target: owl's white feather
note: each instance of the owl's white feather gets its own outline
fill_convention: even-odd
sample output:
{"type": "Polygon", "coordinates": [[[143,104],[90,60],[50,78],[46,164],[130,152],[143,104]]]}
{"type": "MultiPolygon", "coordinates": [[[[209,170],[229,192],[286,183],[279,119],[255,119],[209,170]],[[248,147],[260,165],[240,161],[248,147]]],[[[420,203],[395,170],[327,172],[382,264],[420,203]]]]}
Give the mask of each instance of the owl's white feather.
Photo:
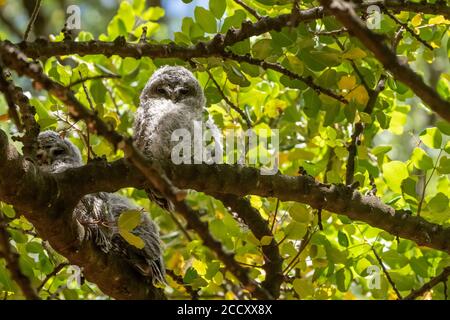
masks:
{"type": "MultiPolygon", "coordinates": [[[[175,66],[165,66],[160,68],[151,76],[141,94],[139,107],[136,114],[134,125],[134,140],[137,147],[148,157],[166,161],[171,161],[172,150],[178,141],[172,141],[172,135],[176,129],[183,129],[189,133],[191,141],[191,161],[194,157],[194,144],[200,143],[194,139],[202,139],[202,137],[194,134],[194,121],[201,124],[206,111],[205,106],[206,101],[203,89],[198,81],[190,71],[183,67],[175,66]]],[[[149,198],[166,210],[174,210],[171,203],[154,190],[148,189],[149,198]]],[[[212,132],[216,144],[221,146],[219,132],[213,121],[209,119],[205,124],[212,132]]]]}
{"type": "Polygon", "coordinates": [[[190,71],[182,67],[165,66],[157,70],[148,81],[140,96],[140,105],[137,111],[134,126],[134,140],[138,148],[147,156],[163,160],[170,159],[172,147],[176,143],[171,141],[172,132],[177,129],[187,129],[193,136],[193,121],[202,121],[202,116],[205,105],[205,98],[201,87],[197,80],[190,71]]]}

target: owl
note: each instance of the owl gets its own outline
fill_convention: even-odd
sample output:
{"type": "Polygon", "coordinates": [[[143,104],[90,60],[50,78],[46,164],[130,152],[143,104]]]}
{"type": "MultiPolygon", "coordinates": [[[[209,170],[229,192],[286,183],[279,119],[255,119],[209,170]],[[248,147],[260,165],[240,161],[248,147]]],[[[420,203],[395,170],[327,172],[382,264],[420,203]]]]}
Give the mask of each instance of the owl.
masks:
{"type": "MultiPolygon", "coordinates": [[[[193,139],[203,139],[204,132],[199,136],[194,133],[196,123],[204,124],[216,146],[208,159],[205,159],[204,150],[200,151],[200,159],[211,163],[211,157],[221,154],[222,144],[219,130],[207,113],[205,107],[206,100],[203,89],[198,81],[190,71],[183,67],[177,66],[164,66],[155,71],[144,88],[140,96],[140,104],[137,111],[134,123],[134,140],[136,147],[148,157],[164,161],[172,161],[172,152],[178,142],[173,135],[175,131],[187,133],[191,140],[189,158],[193,160],[199,153],[195,151],[194,144],[199,142],[193,139]]],[[[147,190],[149,198],[165,209],[172,210],[172,204],[162,197],[154,190],[147,190]]]]}
{"type": "MultiPolygon", "coordinates": [[[[158,229],[154,222],[150,220],[147,214],[133,204],[125,197],[110,193],[101,192],[84,196],[74,209],[73,218],[80,231],[80,241],[92,240],[104,253],[116,255],[130,263],[136,270],[151,280],[153,284],[165,283],[165,270],[162,255],[161,243],[158,229]],[[144,241],[145,247],[140,249],[129,243],[120,235],[118,227],[118,220],[121,214],[126,211],[142,212],[140,224],[131,232],[144,241]]],[[[38,138],[37,163],[41,170],[51,173],[58,173],[70,168],[82,166],[82,159],[79,149],[72,143],[55,132],[51,131],[46,131],[39,134],[38,138]]]]}

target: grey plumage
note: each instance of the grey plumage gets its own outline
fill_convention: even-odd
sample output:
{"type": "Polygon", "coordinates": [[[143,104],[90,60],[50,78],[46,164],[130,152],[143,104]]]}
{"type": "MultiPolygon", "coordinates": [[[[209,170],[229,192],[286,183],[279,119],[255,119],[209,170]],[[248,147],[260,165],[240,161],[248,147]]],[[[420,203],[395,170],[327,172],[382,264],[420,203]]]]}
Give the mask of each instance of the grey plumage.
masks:
{"type": "MultiPolygon", "coordinates": [[[[92,239],[103,252],[110,254],[115,254],[129,262],[138,271],[152,280],[153,284],[164,283],[165,270],[163,260],[158,228],[148,217],[148,215],[124,197],[114,194],[101,192],[94,194],[90,194],[83,197],[74,209],[73,216],[76,223],[80,226],[81,240],[85,241],[92,239]],[[145,244],[144,249],[139,249],[123,239],[118,230],[117,222],[122,212],[131,210],[141,211],[141,223],[131,232],[143,240],[145,244]]],[[[39,147],[37,152],[38,164],[43,171],[54,173],[61,172],[69,168],[77,167],[82,165],[81,155],[77,147],[68,140],[61,137],[55,132],[51,131],[41,132],[38,138],[39,147]]]]}
{"type": "Polygon", "coordinates": [[[138,148],[147,156],[162,160],[170,160],[171,152],[174,143],[171,143],[171,136],[173,131],[177,129],[186,129],[193,134],[193,121],[201,121],[203,111],[205,104],[205,98],[201,87],[197,80],[190,71],[182,67],[165,66],[157,70],[148,81],[140,96],[140,105],[137,112],[134,124],[134,140],[138,148]]]}
{"type": "MultiPolygon", "coordinates": [[[[148,81],[140,96],[140,105],[137,111],[134,124],[134,140],[137,148],[141,150],[148,157],[170,162],[172,149],[178,142],[171,139],[173,132],[178,129],[185,129],[191,136],[193,146],[194,128],[194,121],[202,122],[206,101],[203,90],[198,81],[191,72],[183,67],[175,66],[164,66],[157,70],[148,81]]],[[[165,209],[172,210],[172,205],[155,190],[148,189],[149,198],[165,209]]],[[[213,132],[217,140],[218,128],[208,119],[207,125],[213,132]]]]}

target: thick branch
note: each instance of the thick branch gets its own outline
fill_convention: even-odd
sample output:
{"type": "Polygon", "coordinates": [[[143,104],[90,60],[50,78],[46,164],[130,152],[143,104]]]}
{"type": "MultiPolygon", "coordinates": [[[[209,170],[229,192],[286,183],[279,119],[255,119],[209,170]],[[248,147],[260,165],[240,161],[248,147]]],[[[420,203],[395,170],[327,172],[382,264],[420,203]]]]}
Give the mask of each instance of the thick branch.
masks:
{"type": "Polygon", "coordinates": [[[216,194],[214,196],[239,215],[255,236],[256,238],[260,240],[265,236],[272,237],[270,244],[262,246],[265,263],[263,267],[266,273],[264,282],[261,284],[274,298],[278,298],[280,291],[280,287],[283,281],[282,266],[283,260],[280,254],[278,246],[268,225],[267,221],[263,219],[258,211],[252,207],[248,200],[229,194],[216,194]]]}
{"type": "Polygon", "coordinates": [[[396,55],[383,41],[382,37],[368,29],[364,23],[357,15],[349,3],[338,0],[321,0],[325,7],[348,29],[351,34],[359,39],[375,56],[394,76],[397,80],[401,81],[411,88],[423,101],[426,104],[434,111],[449,122],[450,120],[450,103],[444,99],[431,87],[426,84],[420,75],[415,72],[406,64],[400,62],[396,55]]]}
{"type": "Polygon", "coordinates": [[[199,234],[206,246],[213,250],[224,263],[229,270],[257,297],[263,299],[267,299],[272,297],[264,289],[259,287],[248,275],[247,270],[238,264],[234,259],[233,255],[224,251],[220,243],[212,237],[208,229],[208,225],[199,219],[200,214],[189,207],[184,200],[185,195],[175,189],[159,166],[150,159],[145,158],[140,151],[136,149],[130,138],[125,138],[104,122],[99,117],[94,111],[87,108],[77,100],[71,90],[52,80],[42,72],[40,65],[36,63],[28,61],[26,56],[13,45],[5,43],[4,46],[0,46],[0,57],[13,69],[21,75],[26,75],[35,81],[38,85],[47,90],[68,106],[69,113],[72,118],[76,120],[84,120],[89,130],[94,133],[97,133],[105,137],[115,148],[119,148],[123,150],[126,157],[141,173],[145,177],[152,187],[157,189],[164,196],[174,204],[176,211],[183,215],[188,222],[188,226],[195,230],[199,234]]]}
{"type": "MultiPolygon", "coordinates": [[[[166,164],[163,168],[169,178],[176,187],[183,189],[192,189],[211,194],[221,193],[239,196],[254,195],[265,197],[274,197],[284,201],[295,201],[307,204],[316,209],[321,208],[330,212],[345,215],[356,221],[361,221],[400,237],[414,241],[419,245],[441,250],[450,253],[450,229],[439,225],[428,222],[424,219],[401,211],[396,212],[393,208],[383,203],[379,198],[372,195],[364,195],[348,186],[324,184],[307,175],[297,176],[289,176],[280,174],[272,175],[262,175],[258,169],[236,165],[178,165],[166,164]]],[[[110,163],[96,161],[80,168],[74,168],[56,176],[59,184],[77,184],[75,192],[85,194],[102,191],[111,192],[127,187],[143,188],[146,182],[138,170],[134,169],[123,160],[110,163]]]]}
{"type": "MultiPolygon", "coordinates": [[[[23,52],[32,58],[46,58],[54,56],[77,54],[81,55],[100,54],[107,56],[117,55],[123,57],[129,57],[140,58],[144,56],[155,58],[178,58],[188,60],[192,58],[210,56],[222,51],[227,47],[241,41],[273,30],[278,31],[287,26],[295,27],[301,23],[319,19],[330,14],[319,7],[299,11],[295,11],[295,15],[285,14],[273,17],[263,17],[255,23],[246,20],[240,29],[230,28],[225,35],[218,35],[212,40],[208,42],[201,42],[196,45],[188,48],[173,44],[165,45],[142,43],[133,44],[127,43],[123,39],[119,38],[114,42],[91,41],[81,42],[66,41],[62,42],[50,42],[42,39],[38,39],[32,42],[21,42],[19,46],[23,52]]],[[[432,4],[415,3],[401,0],[378,0],[366,2],[358,6],[358,10],[365,10],[372,5],[382,6],[395,12],[402,11],[420,12],[427,14],[438,14],[450,19],[450,7],[446,3],[432,4]]]]}
{"type": "Polygon", "coordinates": [[[17,211],[31,221],[41,237],[49,241],[53,248],[68,259],[70,263],[82,267],[85,278],[97,284],[104,293],[118,299],[165,299],[162,290],[152,287],[145,277],[141,275],[126,262],[112,255],[105,254],[94,244],[90,241],[80,241],[78,227],[70,217],[74,206],[78,200],[73,192],[76,187],[72,184],[58,185],[54,177],[48,174],[41,172],[31,163],[23,159],[14,148],[10,145],[4,132],[0,130],[0,200],[15,206],[17,211]]]}

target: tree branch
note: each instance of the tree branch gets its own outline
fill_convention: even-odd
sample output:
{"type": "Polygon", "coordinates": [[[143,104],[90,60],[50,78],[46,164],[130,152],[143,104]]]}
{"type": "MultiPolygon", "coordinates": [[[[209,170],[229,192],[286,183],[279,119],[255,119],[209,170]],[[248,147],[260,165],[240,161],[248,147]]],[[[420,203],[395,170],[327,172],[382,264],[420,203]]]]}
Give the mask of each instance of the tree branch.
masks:
{"type": "MultiPolygon", "coordinates": [[[[309,175],[289,176],[280,174],[272,175],[262,175],[258,169],[236,165],[217,164],[213,165],[175,165],[167,163],[162,165],[167,176],[175,186],[181,189],[192,189],[210,194],[230,194],[238,196],[253,195],[278,198],[282,201],[294,201],[307,204],[316,209],[322,208],[330,212],[345,215],[356,221],[361,221],[400,237],[414,241],[419,245],[444,251],[450,253],[450,228],[431,223],[422,218],[400,211],[396,212],[394,208],[385,204],[377,197],[373,195],[363,195],[349,186],[326,184],[317,181],[309,175]]],[[[119,160],[114,162],[94,161],[82,167],[70,169],[60,174],[55,175],[59,185],[72,184],[78,185],[72,192],[86,194],[102,191],[113,192],[126,187],[145,188],[145,180],[139,172],[123,160],[119,160]]]]}
{"type": "Polygon", "coordinates": [[[251,206],[248,200],[229,194],[214,194],[214,197],[222,201],[225,205],[229,207],[242,218],[244,222],[250,229],[257,239],[261,240],[265,236],[273,238],[268,245],[262,245],[262,250],[264,257],[265,263],[263,267],[265,271],[265,279],[262,284],[262,287],[266,289],[274,298],[278,298],[280,293],[280,287],[283,281],[282,266],[283,260],[280,254],[278,246],[268,225],[267,221],[262,218],[257,210],[251,206]]]}
{"type": "Polygon", "coordinates": [[[234,0],[234,2],[238,4],[245,9],[258,20],[260,20],[262,18],[257,11],[245,3],[241,0],[234,0]]]}
{"type": "Polygon", "coordinates": [[[220,242],[214,239],[210,233],[207,224],[199,219],[200,214],[190,208],[184,200],[185,194],[177,190],[167,178],[164,172],[156,162],[143,156],[141,152],[135,148],[130,138],[125,138],[104,122],[99,117],[94,111],[87,108],[78,101],[71,90],[52,80],[43,73],[39,64],[33,62],[29,62],[26,56],[13,45],[9,44],[4,44],[4,46],[0,46],[0,57],[13,69],[21,75],[25,75],[32,79],[42,88],[44,88],[68,106],[68,110],[71,117],[76,120],[85,120],[88,129],[93,133],[96,133],[105,137],[115,148],[119,148],[123,150],[127,160],[131,162],[141,173],[145,177],[152,187],[157,189],[164,196],[174,204],[176,211],[180,213],[185,218],[188,223],[188,227],[194,229],[200,236],[207,247],[214,251],[230,271],[257,297],[261,299],[267,299],[271,298],[270,294],[264,289],[258,286],[248,275],[247,270],[238,264],[233,255],[224,251],[220,242]]]}
{"type": "Polygon", "coordinates": [[[395,283],[391,277],[388,271],[384,265],[382,260],[376,251],[372,246],[372,250],[375,256],[385,275],[388,281],[399,299],[401,300],[402,298],[401,294],[397,288],[396,284],[395,283]]]}
{"type": "MultiPolygon", "coordinates": [[[[362,121],[359,122],[354,125],[354,131],[351,137],[351,141],[347,149],[349,153],[346,168],[346,185],[350,185],[353,183],[355,167],[355,161],[357,154],[357,146],[360,140],[360,136],[364,129],[364,125],[362,121]]],[[[371,114],[378,98],[379,94],[383,91],[385,87],[386,75],[382,74],[380,78],[374,91],[369,88],[369,101],[364,109],[364,113],[371,114]]]]}
{"type": "Polygon", "coordinates": [[[226,52],[222,54],[226,58],[240,62],[245,62],[251,64],[256,65],[264,69],[271,69],[283,74],[293,79],[301,81],[314,90],[318,93],[321,93],[330,97],[342,103],[348,103],[348,101],[343,97],[326,88],[321,87],[314,83],[313,77],[304,77],[297,74],[285,68],[279,64],[253,58],[249,55],[238,55],[234,53],[230,52],[226,52]]]}
{"type": "MultiPolygon", "coordinates": [[[[21,50],[28,56],[32,58],[45,58],[57,56],[77,54],[81,55],[100,54],[107,56],[117,55],[123,57],[129,57],[140,58],[144,56],[155,58],[177,58],[188,60],[192,58],[210,56],[219,53],[229,46],[253,36],[257,36],[273,30],[279,31],[284,27],[290,26],[295,27],[301,23],[319,19],[331,13],[325,12],[321,6],[294,12],[295,14],[284,14],[273,17],[266,16],[254,23],[245,20],[240,29],[230,28],[225,35],[218,34],[213,40],[206,42],[199,42],[196,46],[186,47],[171,44],[167,45],[143,43],[126,43],[122,37],[113,42],[93,41],[76,42],[72,41],[52,42],[42,39],[38,39],[34,41],[25,41],[18,44],[21,50]]],[[[365,10],[372,5],[383,6],[395,12],[402,11],[420,12],[426,14],[438,14],[450,19],[450,7],[446,3],[430,4],[417,3],[401,0],[377,0],[358,5],[358,10],[365,10]]]]}
{"type": "Polygon", "coordinates": [[[230,100],[224,93],[220,86],[211,73],[207,68],[206,71],[211,79],[218,90],[223,99],[229,107],[236,111],[241,117],[245,122],[247,126],[247,128],[251,128],[252,124],[248,116],[237,106],[230,101],[230,100]]]}
{"type": "Polygon", "coordinates": [[[19,265],[19,255],[15,252],[10,244],[9,239],[9,235],[4,224],[4,215],[0,210],[0,257],[4,258],[6,262],[6,266],[10,272],[13,280],[17,283],[26,299],[31,300],[40,300],[40,299],[35,289],[32,287],[30,279],[25,275],[22,272],[19,265]]]}
{"type": "Polygon", "coordinates": [[[389,71],[391,71],[396,79],[403,82],[413,90],[417,96],[435,112],[448,121],[450,121],[450,102],[445,100],[432,88],[425,83],[421,76],[412,70],[407,64],[403,64],[397,57],[396,53],[391,50],[387,45],[383,43],[383,38],[379,35],[374,33],[366,27],[364,23],[356,14],[354,10],[348,3],[338,0],[321,0],[321,3],[348,29],[351,34],[359,39],[389,71]]]}
{"type": "Polygon", "coordinates": [[[30,17],[30,19],[25,32],[24,35],[23,39],[26,41],[27,40],[29,35],[38,15],[41,5],[41,0],[36,0],[35,6],[32,13],[30,17]]]}
{"type": "Polygon", "coordinates": [[[405,300],[413,300],[421,296],[438,284],[441,282],[446,282],[448,278],[450,275],[450,266],[448,266],[443,269],[442,273],[433,278],[428,282],[418,289],[411,291],[409,295],[403,298],[405,300]]]}
{"type": "Polygon", "coordinates": [[[34,158],[37,147],[37,137],[40,131],[40,127],[35,118],[36,110],[30,103],[28,97],[23,93],[22,89],[6,79],[1,60],[0,58],[0,89],[4,94],[9,107],[10,114],[18,127],[19,131],[25,130],[23,137],[17,139],[23,143],[23,151],[24,155],[34,158]],[[19,105],[20,116],[17,114],[16,105],[19,105]]]}
{"type": "Polygon", "coordinates": [[[73,186],[67,185],[61,186],[52,175],[42,172],[30,162],[21,157],[15,148],[9,144],[5,133],[0,130],[0,199],[14,206],[19,214],[23,214],[34,226],[42,238],[47,240],[53,248],[68,259],[71,264],[83,267],[83,273],[89,281],[96,283],[104,293],[117,299],[164,299],[165,297],[162,290],[151,286],[147,279],[126,262],[112,255],[105,254],[91,241],[80,241],[78,226],[71,218],[74,206],[78,203],[79,198],[73,196],[73,186]]]}

